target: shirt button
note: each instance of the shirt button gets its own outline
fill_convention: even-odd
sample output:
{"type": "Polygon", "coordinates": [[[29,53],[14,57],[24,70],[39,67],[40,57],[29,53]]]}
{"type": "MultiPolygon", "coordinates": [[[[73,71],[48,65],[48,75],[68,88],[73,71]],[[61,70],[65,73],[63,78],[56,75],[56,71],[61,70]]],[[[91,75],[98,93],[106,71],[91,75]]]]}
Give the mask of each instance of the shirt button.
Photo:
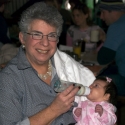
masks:
{"type": "Polygon", "coordinates": [[[51,89],[50,92],[51,93],[52,93],[51,89]]]}
{"type": "Polygon", "coordinates": [[[63,125],[63,123],[59,124],[62,125],[63,125]]]}

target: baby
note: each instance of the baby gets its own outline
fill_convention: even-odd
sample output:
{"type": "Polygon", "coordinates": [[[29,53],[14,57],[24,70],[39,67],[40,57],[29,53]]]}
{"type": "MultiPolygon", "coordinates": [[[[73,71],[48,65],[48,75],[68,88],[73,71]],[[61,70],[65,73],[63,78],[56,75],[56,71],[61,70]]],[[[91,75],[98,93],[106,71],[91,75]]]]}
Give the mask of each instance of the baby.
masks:
{"type": "Polygon", "coordinates": [[[73,113],[74,117],[77,122],[76,125],[114,125],[116,122],[117,118],[115,114],[116,110],[115,106],[116,96],[116,91],[117,93],[116,87],[111,79],[107,77],[99,77],[89,86],[90,88],[90,94],[86,96],[88,100],[79,102],[78,107],[76,107],[73,109],[73,113]]]}

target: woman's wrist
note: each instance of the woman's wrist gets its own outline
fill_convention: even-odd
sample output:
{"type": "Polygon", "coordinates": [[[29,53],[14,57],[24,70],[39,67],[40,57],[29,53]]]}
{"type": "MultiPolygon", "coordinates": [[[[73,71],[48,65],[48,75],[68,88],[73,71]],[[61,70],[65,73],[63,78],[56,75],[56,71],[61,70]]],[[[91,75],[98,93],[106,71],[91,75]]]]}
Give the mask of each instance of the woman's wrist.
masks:
{"type": "Polygon", "coordinates": [[[31,125],[39,125],[37,124],[44,125],[50,125],[54,119],[55,119],[59,116],[58,113],[57,114],[55,110],[54,112],[51,108],[51,106],[48,106],[48,107],[43,110],[42,110],[36,114],[30,117],[29,116],[30,124],[31,125]]]}

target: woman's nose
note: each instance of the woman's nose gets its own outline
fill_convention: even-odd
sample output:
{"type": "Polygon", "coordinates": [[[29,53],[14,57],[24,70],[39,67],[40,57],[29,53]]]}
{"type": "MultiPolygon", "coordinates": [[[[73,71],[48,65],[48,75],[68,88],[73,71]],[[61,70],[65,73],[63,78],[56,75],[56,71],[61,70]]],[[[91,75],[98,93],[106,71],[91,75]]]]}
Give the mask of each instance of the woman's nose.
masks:
{"type": "Polygon", "coordinates": [[[48,46],[49,45],[49,41],[46,35],[44,35],[40,42],[40,44],[45,45],[43,46],[48,46]]]}

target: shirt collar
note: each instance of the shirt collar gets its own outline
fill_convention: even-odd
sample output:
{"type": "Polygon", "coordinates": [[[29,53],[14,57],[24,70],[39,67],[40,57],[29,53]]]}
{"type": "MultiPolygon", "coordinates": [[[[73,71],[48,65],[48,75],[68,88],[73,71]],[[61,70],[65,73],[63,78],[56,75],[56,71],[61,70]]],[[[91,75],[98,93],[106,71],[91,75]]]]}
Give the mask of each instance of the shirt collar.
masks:
{"type": "Polygon", "coordinates": [[[25,50],[21,47],[20,46],[19,51],[17,55],[17,59],[18,61],[17,65],[18,69],[24,69],[32,67],[31,66],[27,59],[25,54],[25,50]]]}

